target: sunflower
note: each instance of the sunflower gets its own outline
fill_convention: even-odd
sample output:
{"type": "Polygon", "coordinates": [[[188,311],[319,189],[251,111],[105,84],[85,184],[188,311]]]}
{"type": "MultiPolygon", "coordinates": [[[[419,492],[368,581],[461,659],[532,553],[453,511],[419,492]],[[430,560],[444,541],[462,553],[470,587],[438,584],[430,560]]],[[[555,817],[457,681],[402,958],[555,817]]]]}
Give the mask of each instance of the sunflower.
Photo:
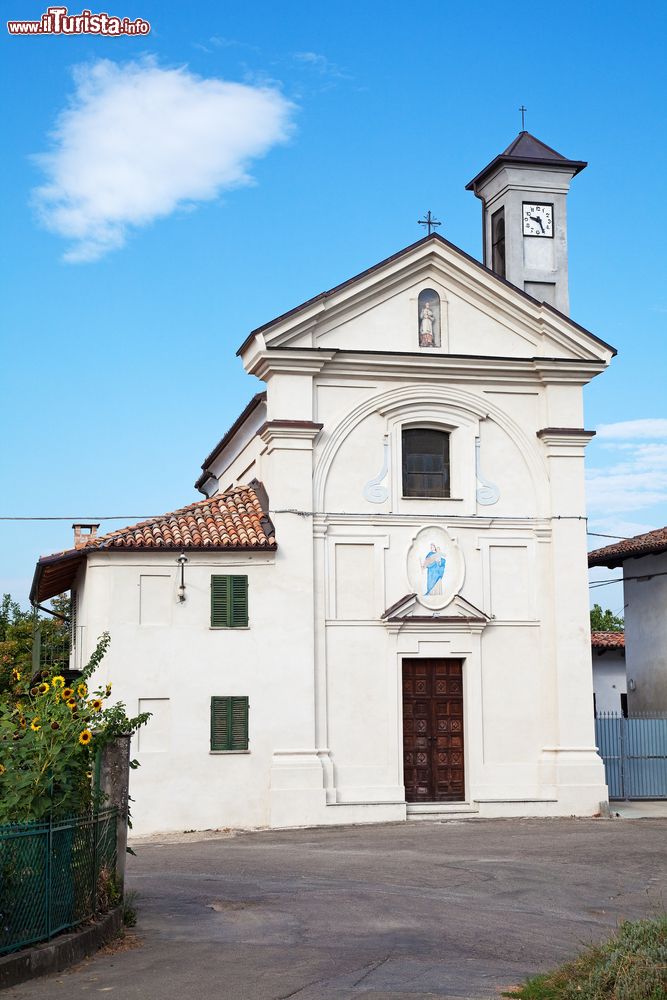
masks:
{"type": "Polygon", "coordinates": [[[21,674],[15,667],[12,671],[12,681],[15,682],[19,682],[21,678],[21,674]]]}
{"type": "Polygon", "coordinates": [[[56,731],[60,729],[60,725],[57,721],[53,721],[51,724],[51,729],[55,731],[56,731]]]}
{"type": "Polygon", "coordinates": [[[77,703],[75,699],[74,698],[70,698],[66,703],[68,708],[73,711],[77,707],[77,703]]]}
{"type": "Polygon", "coordinates": [[[64,676],[60,675],[55,675],[52,679],[51,683],[54,688],[63,688],[65,684],[64,676]]]}
{"type": "Polygon", "coordinates": [[[93,775],[92,771],[87,771],[86,774],[87,779],[90,780],[92,779],[93,775]]]}
{"type": "Polygon", "coordinates": [[[32,696],[36,696],[38,692],[38,686],[34,686],[30,688],[30,693],[32,696]]]}
{"type": "Polygon", "coordinates": [[[91,731],[85,728],[79,735],[79,743],[84,746],[87,746],[91,742],[93,737],[91,731]]]}
{"type": "Polygon", "coordinates": [[[65,701],[73,697],[74,692],[73,688],[67,686],[62,689],[62,696],[65,701]]]}
{"type": "Polygon", "coordinates": [[[45,694],[50,690],[50,686],[48,682],[43,682],[39,685],[38,690],[39,694],[45,694]]]}
{"type": "Polygon", "coordinates": [[[24,717],[20,717],[19,722],[20,728],[25,729],[27,725],[27,721],[24,717]]]}
{"type": "Polygon", "coordinates": [[[109,697],[111,693],[112,687],[112,685],[110,681],[106,686],[105,693],[105,697],[109,697]]]}
{"type": "Polygon", "coordinates": [[[82,682],[77,686],[77,691],[79,698],[83,698],[87,697],[88,691],[87,685],[82,682]]]}
{"type": "Polygon", "coordinates": [[[89,704],[93,711],[98,712],[102,710],[103,704],[100,699],[96,698],[96,699],[91,700],[89,704]]]}
{"type": "Polygon", "coordinates": [[[35,732],[36,732],[41,729],[41,725],[37,724],[39,723],[39,717],[35,717],[32,721],[30,725],[31,730],[35,732]]]}
{"type": "Polygon", "coordinates": [[[6,772],[6,767],[2,764],[0,762],[0,776],[6,772]]]}

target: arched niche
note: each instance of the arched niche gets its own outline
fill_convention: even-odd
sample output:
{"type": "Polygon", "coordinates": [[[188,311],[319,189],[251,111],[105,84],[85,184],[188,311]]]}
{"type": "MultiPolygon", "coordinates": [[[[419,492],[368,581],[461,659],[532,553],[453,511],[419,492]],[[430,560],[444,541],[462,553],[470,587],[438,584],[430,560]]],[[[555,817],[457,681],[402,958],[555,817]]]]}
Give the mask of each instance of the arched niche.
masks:
{"type": "Polygon", "coordinates": [[[438,292],[431,288],[423,288],[419,294],[418,299],[418,343],[420,348],[439,348],[441,344],[442,318],[441,313],[441,301],[438,292]]]}

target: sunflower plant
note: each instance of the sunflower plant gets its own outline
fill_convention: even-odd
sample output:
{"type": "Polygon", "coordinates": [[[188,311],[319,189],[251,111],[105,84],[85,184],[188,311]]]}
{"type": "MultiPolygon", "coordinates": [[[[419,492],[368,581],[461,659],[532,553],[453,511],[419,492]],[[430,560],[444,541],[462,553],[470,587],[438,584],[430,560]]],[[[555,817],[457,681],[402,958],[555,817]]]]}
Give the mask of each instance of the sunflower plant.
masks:
{"type": "Polygon", "coordinates": [[[50,816],[57,818],[85,812],[96,804],[92,779],[96,752],[119,735],[132,733],[149,720],[150,712],[129,719],[123,702],[110,705],[111,684],[90,690],[90,678],[102,660],[110,644],[110,636],[106,632],[100,639],[88,663],[75,682],[68,684],[61,673],[45,671],[36,679],[27,672],[13,667],[7,687],[0,695],[0,824],[40,820],[50,816]]]}

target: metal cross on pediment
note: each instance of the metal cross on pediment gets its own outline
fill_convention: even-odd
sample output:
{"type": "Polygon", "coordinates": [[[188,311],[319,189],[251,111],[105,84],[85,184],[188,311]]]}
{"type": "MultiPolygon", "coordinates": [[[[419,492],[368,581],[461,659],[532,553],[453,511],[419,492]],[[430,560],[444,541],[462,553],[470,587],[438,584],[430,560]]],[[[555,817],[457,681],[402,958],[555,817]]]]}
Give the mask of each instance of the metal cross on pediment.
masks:
{"type": "Polygon", "coordinates": [[[518,110],[520,111],[521,115],[521,130],[525,132],[525,115],[527,111],[526,107],[522,105],[518,110]]]}
{"type": "Polygon", "coordinates": [[[427,227],[427,234],[431,235],[432,230],[441,225],[441,222],[435,218],[432,214],[430,210],[426,214],[424,219],[418,220],[418,224],[427,227]]]}

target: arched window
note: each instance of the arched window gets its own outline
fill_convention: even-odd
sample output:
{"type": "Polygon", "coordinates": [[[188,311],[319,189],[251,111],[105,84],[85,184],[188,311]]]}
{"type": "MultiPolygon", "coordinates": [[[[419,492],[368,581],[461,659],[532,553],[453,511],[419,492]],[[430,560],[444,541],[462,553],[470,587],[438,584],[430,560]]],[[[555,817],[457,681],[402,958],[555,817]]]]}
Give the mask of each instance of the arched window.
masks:
{"type": "Polygon", "coordinates": [[[501,209],[492,215],[492,270],[501,277],[505,277],[506,272],[505,257],[505,232],[504,209],[501,209]]]}
{"type": "Polygon", "coordinates": [[[433,498],[448,498],[450,494],[449,432],[428,428],[402,428],[402,484],[404,497],[433,498]]]}
{"type": "Polygon", "coordinates": [[[441,347],[441,312],[440,297],[434,289],[426,288],[419,293],[418,300],[418,323],[419,347],[441,347]]]}

